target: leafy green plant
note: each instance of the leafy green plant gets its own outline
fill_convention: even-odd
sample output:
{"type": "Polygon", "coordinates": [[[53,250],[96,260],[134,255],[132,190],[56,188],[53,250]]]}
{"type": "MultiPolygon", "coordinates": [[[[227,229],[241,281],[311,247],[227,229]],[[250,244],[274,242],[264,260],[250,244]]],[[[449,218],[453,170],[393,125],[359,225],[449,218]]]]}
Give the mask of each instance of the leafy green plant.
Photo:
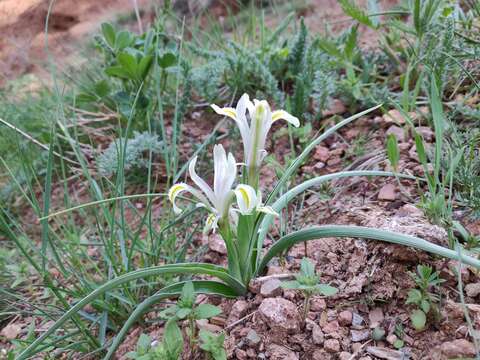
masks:
{"type": "Polygon", "coordinates": [[[182,333],[175,320],[172,319],[167,322],[165,326],[163,338],[161,342],[154,345],[150,336],[142,333],[137,342],[136,350],[126,354],[127,358],[138,360],[156,360],[160,359],[165,360],[180,360],[183,349],[183,338],[182,333]]]}
{"type": "MultiPolygon", "coordinates": [[[[248,95],[243,95],[235,108],[213,106],[214,110],[233,119],[239,126],[244,148],[243,172],[238,185],[233,187],[237,179],[237,163],[232,154],[227,154],[221,144],[214,147],[214,184],[213,189],[195,172],[196,158],[192,159],[189,165],[189,173],[197,188],[185,183],[177,183],[170,188],[169,197],[177,214],[184,212],[177,204],[179,194],[188,190],[192,195],[190,202],[208,213],[204,230],[217,229],[224,241],[227,249],[228,267],[199,263],[178,263],[148,267],[127,272],[108,281],[77,302],[46,331],[25,349],[18,358],[24,359],[36,353],[40,344],[73,317],[87,304],[99,297],[135,280],[162,275],[178,275],[185,274],[208,275],[221,280],[193,280],[192,284],[195,292],[233,297],[245,294],[251,279],[262,273],[272,258],[282,254],[295,244],[326,237],[358,237],[389,242],[424,250],[440,256],[460,260],[466,264],[480,268],[480,261],[457,251],[442,247],[416,237],[381,230],[355,226],[329,225],[313,227],[296,231],[280,238],[264,253],[262,245],[275,216],[288,206],[289,202],[304,191],[332,179],[353,176],[392,176],[392,173],[379,171],[349,171],[321,176],[308,180],[279,195],[282,188],[319,143],[345,125],[377,108],[369,109],[340,122],[312,141],[291,164],[270,193],[262,200],[259,180],[267,134],[273,122],[284,119],[295,126],[299,126],[299,120],[282,110],[272,111],[266,101],[250,102],[248,95]]],[[[131,326],[157,302],[182,293],[184,286],[183,282],[174,282],[148,297],[135,308],[109,347],[106,359],[110,358],[131,326]]],[[[41,221],[56,215],[52,213],[41,221]]]]}
{"type": "Polygon", "coordinates": [[[216,360],[227,360],[227,355],[224,346],[225,335],[222,333],[217,335],[202,328],[199,333],[200,343],[200,348],[205,351],[209,355],[211,359],[216,360]]]}
{"type": "Polygon", "coordinates": [[[175,321],[182,320],[188,320],[189,326],[187,330],[190,341],[192,349],[196,341],[196,327],[195,320],[208,319],[218,315],[221,313],[221,309],[216,306],[209,304],[202,304],[196,305],[195,303],[196,297],[193,283],[190,281],[183,286],[182,292],[176,304],[164,310],[160,313],[160,316],[169,319],[174,319],[175,321]]]}
{"type": "Polygon", "coordinates": [[[438,272],[433,271],[432,267],[424,265],[417,265],[417,273],[410,273],[417,287],[409,290],[406,304],[411,304],[417,307],[411,312],[410,317],[413,327],[417,330],[424,330],[426,323],[428,314],[433,314],[434,319],[438,320],[439,312],[437,305],[440,297],[434,292],[444,280],[440,278],[438,272]]]}
{"type": "Polygon", "coordinates": [[[295,280],[282,282],[282,287],[286,289],[293,289],[298,290],[304,295],[303,318],[305,320],[310,308],[310,300],[313,295],[320,294],[327,296],[334,296],[338,291],[338,289],[329,285],[320,283],[320,278],[316,273],[314,264],[307,258],[303,258],[301,263],[300,272],[295,275],[295,280]]]}

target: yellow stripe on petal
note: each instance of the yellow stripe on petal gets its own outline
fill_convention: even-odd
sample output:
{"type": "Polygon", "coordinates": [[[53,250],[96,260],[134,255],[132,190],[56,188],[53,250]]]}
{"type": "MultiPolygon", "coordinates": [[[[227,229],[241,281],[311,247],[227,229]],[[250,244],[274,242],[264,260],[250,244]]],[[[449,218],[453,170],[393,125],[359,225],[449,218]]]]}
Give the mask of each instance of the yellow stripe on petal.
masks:
{"type": "Polygon", "coordinates": [[[188,187],[189,186],[183,183],[179,183],[174,185],[170,188],[170,189],[168,193],[169,200],[170,200],[173,206],[173,209],[175,213],[180,213],[181,209],[176,206],[175,200],[178,195],[183,191],[187,190],[188,187]]]}
{"type": "Polygon", "coordinates": [[[244,215],[251,214],[256,207],[257,203],[257,197],[255,191],[251,186],[243,184],[239,184],[234,191],[237,199],[237,204],[239,208],[240,213],[244,215]]]}
{"type": "Polygon", "coordinates": [[[295,127],[299,127],[300,124],[299,119],[294,116],[283,110],[277,110],[272,113],[272,122],[274,122],[278,120],[283,119],[290,123],[295,127]]]}
{"type": "Polygon", "coordinates": [[[251,200],[245,188],[241,187],[239,187],[238,190],[242,197],[247,209],[249,209],[250,208],[251,200]]]}
{"type": "Polygon", "coordinates": [[[226,116],[231,118],[235,120],[237,119],[236,111],[234,108],[228,107],[221,108],[218,106],[214,104],[211,105],[212,108],[217,114],[226,116]]]}

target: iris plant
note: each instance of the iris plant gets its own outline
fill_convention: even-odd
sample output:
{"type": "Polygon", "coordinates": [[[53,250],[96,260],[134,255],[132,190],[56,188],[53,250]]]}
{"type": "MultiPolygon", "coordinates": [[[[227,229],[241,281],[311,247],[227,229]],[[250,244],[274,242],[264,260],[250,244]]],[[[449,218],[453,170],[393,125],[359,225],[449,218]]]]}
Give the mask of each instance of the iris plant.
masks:
{"type": "MultiPolygon", "coordinates": [[[[393,176],[393,173],[380,171],[347,171],[315,177],[297,185],[288,190],[286,185],[316,146],[343,126],[379,107],[374,107],[341,121],[308,144],[303,151],[283,172],[282,176],[263,202],[259,179],[262,162],[266,154],[266,141],[269,130],[277,120],[283,119],[293,126],[299,126],[299,119],[282,110],[273,111],[265,100],[251,102],[245,93],[238,102],[236,108],[212,106],[215,112],[233,119],[238,126],[243,143],[244,161],[240,164],[236,163],[235,158],[220,145],[214,147],[214,171],[213,188],[195,172],[197,157],[189,162],[189,175],[195,186],[182,183],[172,185],[168,195],[175,213],[180,213],[181,209],[177,204],[179,194],[188,192],[196,205],[205,209],[208,214],[204,231],[218,231],[227,245],[228,269],[213,264],[195,263],[168,264],[139,269],[116,277],[96,289],[75,304],[54,324],[23,351],[17,359],[25,359],[37,353],[42,343],[68,320],[86,305],[97,298],[131,281],[167,274],[207,275],[209,280],[192,280],[195,292],[232,297],[244,295],[252,278],[261,274],[271,259],[283,253],[295,244],[313,239],[355,237],[384,241],[412,247],[445,257],[459,260],[468,265],[480,268],[480,261],[464,254],[464,249],[452,250],[415,237],[381,230],[355,226],[331,225],[315,226],[293,232],[276,240],[269,249],[263,250],[264,240],[274,220],[291,201],[308,189],[334,179],[355,176],[393,176]]],[[[105,359],[111,358],[131,326],[154,305],[166,298],[179,296],[185,282],[179,281],[161,289],[138,305],[118,333],[109,347],[105,359]]],[[[395,174],[400,177],[408,176],[395,174]]]]}

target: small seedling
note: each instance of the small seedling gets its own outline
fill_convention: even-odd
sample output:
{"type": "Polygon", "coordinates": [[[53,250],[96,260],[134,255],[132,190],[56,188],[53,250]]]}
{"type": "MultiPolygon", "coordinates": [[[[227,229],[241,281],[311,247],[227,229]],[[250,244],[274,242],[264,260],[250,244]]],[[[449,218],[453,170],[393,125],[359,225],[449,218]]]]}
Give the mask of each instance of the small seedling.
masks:
{"type": "Polygon", "coordinates": [[[211,359],[216,360],[226,360],[227,358],[226,352],[224,346],[225,335],[222,333],[218,335],[203,329],[201,329],[199,333],[200,341],[200,348],[206,352],[210,357],[211,359]]]}
{"type": "Polygon", "coordinates": [[[196,331],[195,320],[208,319],[218,315],[222,312],[219,307],[209,304],[202,304],[196,305],[195,302],[196,298],[193,283],[189,281],[183,287],[181,295],[176,304],[166,309],[160,313],[160,316],[167,319],[188,320],[189,323],[187,331],[192,349],[196,340],[196,331]]]}
{"type": "Polygon", "coordinates": [[[387,137],[386,146],[387,156],[392,168],[393,168],[396,173],[398,171],[398,167],[400,156],[397,140],[397,139],[393,134],[389,134],[387,137]]]}
{"type": "Polygon", "coordinates": [[[303,258],[301,264],[300,272],[295,275],[295,280],[283,282],[282,287],[286,289],[296,289],[303,293],[304,297],[304,306],[303,319],[305,320],[310,308],[310,300],[313,295],[317,294],[321,294],[325,296],[331,296],[337,293],[338,289],[329,285],[319,283],[319,276],[315,272],[315,268],[312,262],[307,258],[303,258]]]}
{"type": "Polygon", "coordinates": [[[375,327],[372,332],[372,339],[375,341],[381,341],[385,336],[385,331],[383,328],[379,327],[375,327]]]}
{"type": "Polygon", "coordinates": [[[152,347],[152,339],[147,334],[142,334],[139,338],[137,343],[136,350],[128,353],[127,357],[131,359],[142,360],[155,360],[159,359],[166,360],[179,360],[183,349],[183,339],[181,331],[175,320],[171,320],[166,323],[164,337],[162,342],[152,347]]]}
{"type": "Polygon", "coordinates": [[[406,304],[414,304],[417,308],[411,312],[410,317],[413,327],[417,330],[423,330],[425,327],[427,319],[427,314],[432,313],[436,319],[439,315],[439,311],[436,304],[439,300],[439,296],[430,291],[434,288],[436,288],[446,280],[440,279],[438,272],[434,271],[430,266],[422,265],[417,265],[417,273],[410,273],[416,284],[417,288],[411,289],[409,290],[406,304]]]}

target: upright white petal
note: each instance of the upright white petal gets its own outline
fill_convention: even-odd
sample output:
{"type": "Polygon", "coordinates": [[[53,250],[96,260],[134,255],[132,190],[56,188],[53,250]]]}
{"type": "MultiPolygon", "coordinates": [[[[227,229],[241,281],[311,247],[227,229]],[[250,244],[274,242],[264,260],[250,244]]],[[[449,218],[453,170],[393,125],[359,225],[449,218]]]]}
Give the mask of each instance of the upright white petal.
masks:
{"type": "Polygon", "coordinates": [[[189,165],[189,173],[192,180],[200,189],[207,197],[211,203],[215,205],[216,199],[214,193],[208,184],[201,178],[197,175],[195,169],[197,159],[196,155],[191,161],[189,165]]]}
{"type": "Polygon", "coordinates": [[[244,184],[240,184],[235,188],[235,193],[239,210],[241,214],[246,215],[250,214],[256,209],[258,200],[257,199],[257,195],[253,187],[244,184]]]}

